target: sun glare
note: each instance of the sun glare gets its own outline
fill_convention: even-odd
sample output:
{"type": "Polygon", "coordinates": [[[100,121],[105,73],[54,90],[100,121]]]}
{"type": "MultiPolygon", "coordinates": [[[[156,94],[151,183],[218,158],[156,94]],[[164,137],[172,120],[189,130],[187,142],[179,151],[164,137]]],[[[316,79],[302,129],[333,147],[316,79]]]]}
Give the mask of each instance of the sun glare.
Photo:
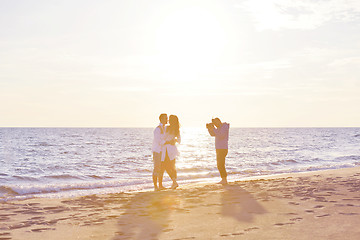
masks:
{"type": "Polygon", "coordinates": [[[160,54],[159,58],[159,62],[164,70],[165,77],[174,80],[189,81],[197,79],[199,74],[201,74],[216,64],[224,48],[226,41],[226,35],[223,28],[221,16],[207,9],[203,9],[198,7],[189,7],[170,14],[166,17],[158,29],[158,49],[160,54]]]}

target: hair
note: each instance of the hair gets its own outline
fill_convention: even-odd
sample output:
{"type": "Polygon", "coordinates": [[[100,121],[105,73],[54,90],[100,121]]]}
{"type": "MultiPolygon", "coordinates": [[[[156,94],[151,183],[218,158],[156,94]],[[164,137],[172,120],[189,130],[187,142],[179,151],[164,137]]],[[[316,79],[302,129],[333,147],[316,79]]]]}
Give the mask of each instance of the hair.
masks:
{"type": "Polygon", "coordinates": [[[169,118],[169,122],[170,126],[167,128],[167,132],[176,136],[179,136],[180,132],[180,129],[179,131],[180,126],[178,118],[176,115],[170,115],[169,118]]]}
{"type": "Polygon", "coordinates": [[[159,118],[160,122],[162,118],[168,115],[164,113],[163,113],[161,114],[160,114],[159,118]]]}

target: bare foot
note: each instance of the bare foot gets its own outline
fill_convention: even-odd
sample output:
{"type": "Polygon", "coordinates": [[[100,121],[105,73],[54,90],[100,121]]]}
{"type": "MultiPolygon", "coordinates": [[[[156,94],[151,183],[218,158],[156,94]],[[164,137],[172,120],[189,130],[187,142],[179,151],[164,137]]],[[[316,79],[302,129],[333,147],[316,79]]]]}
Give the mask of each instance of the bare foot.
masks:
{"type": "Polygon", "coordinates": [[[221,181],[216,184],[218,184],[227,185],[228,183],[226,179],[222,179],[221,181]]]}
{"type": "Polygon", "coordinates": [[[177,182],[174,182],[171,187],[171,189],[175,189],[179,186],[177,182]]]}

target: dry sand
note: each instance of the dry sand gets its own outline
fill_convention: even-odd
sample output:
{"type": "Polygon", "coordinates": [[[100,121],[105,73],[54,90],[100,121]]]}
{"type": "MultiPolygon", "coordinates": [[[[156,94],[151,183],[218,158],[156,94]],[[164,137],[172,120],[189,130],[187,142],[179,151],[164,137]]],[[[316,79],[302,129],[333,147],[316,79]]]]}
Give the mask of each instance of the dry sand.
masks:
{"type": "Polygon", "coordinates": [[[360,168],[343,169],[275,176],[258,179],[251,179],[233,182],[224,187],[216,184],[193,184],[181,187],[175,191],[123,193],[104,195],[94,195],[70,199],[34,199],[0,203],[0,240],[11,239],[21,240],[62,239],[175,239],[325,239],[360,239],[360,168]]]}

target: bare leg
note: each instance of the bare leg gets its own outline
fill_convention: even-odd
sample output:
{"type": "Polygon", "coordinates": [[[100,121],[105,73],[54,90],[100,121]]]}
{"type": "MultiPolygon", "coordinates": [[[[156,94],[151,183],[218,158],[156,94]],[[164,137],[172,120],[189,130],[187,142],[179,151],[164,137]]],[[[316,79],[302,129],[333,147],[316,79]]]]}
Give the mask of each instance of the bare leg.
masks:
{"type": "Polygon", "coordinates": [[[225,166],[225,158],[228,152],[228,150],[226,149],[218,149],[216,150],[217,162],[217,167],[219,171],[220,175],[222,179],[219,183],[220,184],[226,185],[227,183],[227,174],[225,166]]]}
{"type": "Polygon", "coordinates": [[[161,162],[161,170],[159,176],[158,174],[159,188],[160,190],[165,189],[163,186],[162,181],[163,183],[163,176],[165,169],[164,162],[161,162]]]}
{"type": "Polygon", "coordinates": [[[156,191],[160,190],[159,189],[157,185],[158,178],[161,171],[161,158],[160,153],[154,152],[153,153],[153,160],[154,164],[153,177],[154,190],[156,191]]]}
{"type": "Polygon", "coordinates": [[[176,189],[178,186],[178,184],[176,180],[177,180],[177,173],[175,165],[175,158],[174,160],[170,160],[169,163],[169,172],[171,173],[170,176],[173,182],[173,183],[171,187],[172,189],[176,189]]]}
{"type": "Polygon", "coordinates": [[[159,190],[159,187],[157,185],[157,181],[158,177],[154,175],[153,176],[154,190],[157,191],[159,190]]]}

